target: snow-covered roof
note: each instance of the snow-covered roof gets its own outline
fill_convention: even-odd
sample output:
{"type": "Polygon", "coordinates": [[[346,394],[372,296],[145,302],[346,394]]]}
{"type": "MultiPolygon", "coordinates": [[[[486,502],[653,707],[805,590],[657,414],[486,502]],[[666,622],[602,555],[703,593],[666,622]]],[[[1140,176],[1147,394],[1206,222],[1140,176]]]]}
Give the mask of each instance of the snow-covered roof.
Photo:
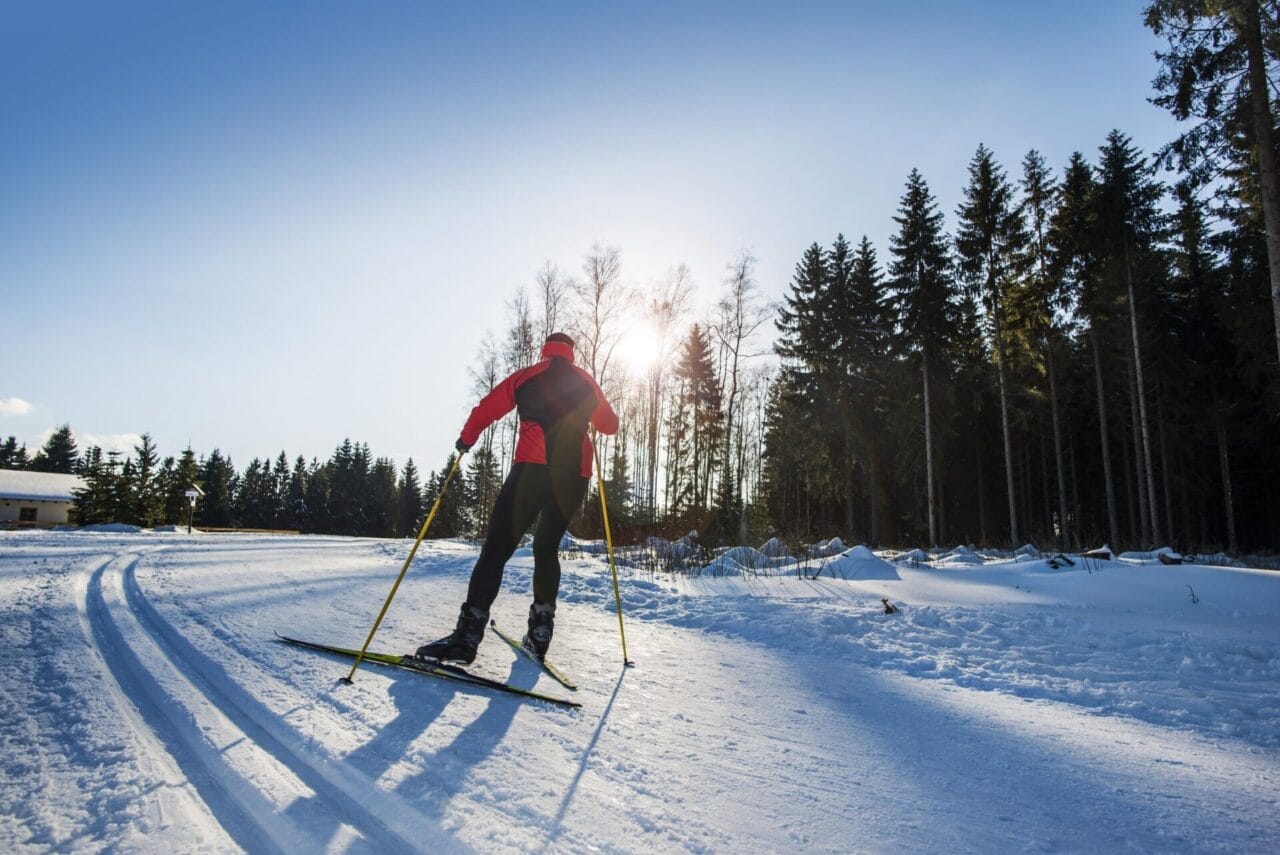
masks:
{"type": "Polygon", "coordinates": [[[71,502],[73,497],[72,492],[85,486],[83,479],[76,475],[0,469],[0,499],[38,501],[71,502]]]}

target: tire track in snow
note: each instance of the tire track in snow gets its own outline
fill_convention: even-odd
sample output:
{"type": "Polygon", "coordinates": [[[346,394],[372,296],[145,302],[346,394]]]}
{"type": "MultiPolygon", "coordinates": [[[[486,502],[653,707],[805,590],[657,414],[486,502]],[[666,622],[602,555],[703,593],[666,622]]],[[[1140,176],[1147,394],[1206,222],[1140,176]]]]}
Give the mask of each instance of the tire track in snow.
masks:
{"type": "Polygon", "coordinates": [[[161,615],[144,594],[136,578],[137,562],[125,567],[120,581],[128,610],[175,667],[196,681],[204,694],[259,747],[292,772],[325,803],[320,812],[327,817],[339,817],[372,841],[378,841],[378,851],[406,851],[456,852],[468,850],[445,831],[429,827],[438,824],[438,818],[424,814],[406,800],[380,789],[370,777],[307,747],[304,738],[230,676],[222,665],[197,647],[161,615]]]}
{"type": "Polygon", "coordinates": [[[329,768],[329,760],[301,748],[298,735],[229,678],[219,665],[197,649],[159,615],[139,588],[134,573],[142,553],[121,556],[90,575],[83,599],[90,637],[127,701],[137,707],[141,729],[151,729],[233,839],[249,851],[319,851],[337,845],[384,851],[415,851],[425,845],[437,852],[461,849],[454,839],[424,833],[425,817],[391,798],[369,800],[378,790],[372,781],[351,777],[350,770],[329,768]]]}

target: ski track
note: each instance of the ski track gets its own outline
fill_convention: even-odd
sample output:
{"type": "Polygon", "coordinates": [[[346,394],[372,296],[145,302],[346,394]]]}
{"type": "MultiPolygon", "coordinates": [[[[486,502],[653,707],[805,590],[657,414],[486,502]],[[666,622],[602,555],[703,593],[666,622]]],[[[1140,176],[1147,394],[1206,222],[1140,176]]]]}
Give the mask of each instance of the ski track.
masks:
{"type": "Polygon", "coordinates": [[[84,585],[82,616],[86,634],[119,688],[120,707],[137,712],[130,716],[136,732],[154,757],[168,753],[236,844],[249,851],[323,851],[333,840],[349,837],[355,851],[420,851],[425,844],[437,852],[462,849],[452,838],[430,835],[430,823],[401,801],[380,796],[373,782],[332,769],[328,758],[301,749],[296,735],[229,679],[214,660],[194,648],[148,604],[134,576],[141,554],[127,553],[89,573],[84,585]]]}

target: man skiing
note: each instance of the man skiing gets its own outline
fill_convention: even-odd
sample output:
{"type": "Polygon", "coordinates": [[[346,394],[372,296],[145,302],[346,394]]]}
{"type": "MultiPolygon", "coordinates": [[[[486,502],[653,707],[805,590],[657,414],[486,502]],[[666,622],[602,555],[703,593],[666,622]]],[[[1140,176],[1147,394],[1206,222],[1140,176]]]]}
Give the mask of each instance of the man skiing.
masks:
{"type": "Polygon", "coordinates": [[[472,573],[467,594],[454,631],[446,637],[419,647],[415,655],[421,660],[472,663],[488,622],[489,610],[498,593],[504,568],[524,534],[535,521],[533,595],[523,644],[540,659],[545,656],[552,637],[560,577],[559,544],[586,493],[592,469],[593,448],[586,432],[589,425],[606,434],[615,434],[619,420],[594,379],[574,363],[574,342],[567,334],[556,333],[547,337],[539,363],[511,374],[479,402],[468,418],[455,445],[460,453],[469,450],[488,427],[516,407],[519,417],[519,435],[513,465],[495,501],[482,550],[472,573]]]}

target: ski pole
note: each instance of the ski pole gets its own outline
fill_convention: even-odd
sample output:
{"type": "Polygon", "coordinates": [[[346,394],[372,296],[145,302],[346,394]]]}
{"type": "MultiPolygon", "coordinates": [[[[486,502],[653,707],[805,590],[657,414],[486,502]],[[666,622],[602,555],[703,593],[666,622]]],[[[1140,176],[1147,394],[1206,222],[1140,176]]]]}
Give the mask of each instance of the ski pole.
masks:
{"type": "Polygon", "coordinates": [[[634,666],[635,662],[628,660],[618,579],[603,480],[601,472],[600,456],[593,441],[596,474],[607,547],[608,557],[618,618],[624,666],[634,666]]]}
{"type": "Polygon", "coordinates": [[[352,684],[352,678],[362,662],[370,644],[384,617],[429,527],[440,507],[446,491],[458,468],[465,452],[460,452],[454,461],[453,465],[440,489],[438,496],[422,526],[416,540],[371,629],[348,675],[340,679],[341,683],[352,684]]]}

